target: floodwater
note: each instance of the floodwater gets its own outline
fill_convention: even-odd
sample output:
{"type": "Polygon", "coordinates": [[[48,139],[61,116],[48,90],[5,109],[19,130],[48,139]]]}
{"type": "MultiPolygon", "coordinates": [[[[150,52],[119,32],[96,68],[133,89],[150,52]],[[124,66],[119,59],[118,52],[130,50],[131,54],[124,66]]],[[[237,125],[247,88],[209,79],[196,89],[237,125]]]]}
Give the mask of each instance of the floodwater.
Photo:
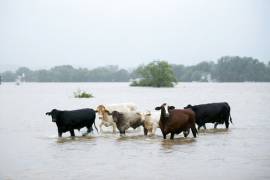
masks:
{"type": "Polygon", "coordinates": [[[18,86],[13,83],[3,83],[0,88],[0,179],[58,179],[154,179],[220,179],[270,179],[270,83],[180,83],[174,88],[151,88],[129,87],[127,83],[24,83],[18,86]],[[121,137],[117,134],[113,134],[111,129],[107,128],[103,134],[94,133],[85,137],[81,136],[85,129],[80,132],[75,131],[77,138],[71,139],[69,133],[65,133],[63,138],[58,138],[56,126],[45,113],[53,108],[69,110],[89,107],[94,109],[98,104],[111,103],[132,102],[136,103],[141,111],[150,110],[154,111],[154,107],[166,102],[179,108],[183,107],[189,104],[197,104],[227,101],[231,107],[231,113],[234,124],[230,126],[230,130],[225,130],[223,125],[219,125],[217,130],[213,129],[213,124],[207,124],[207,130],[200,131],[199,136],[195,139],[190,135],[185,139],[182,134],[175,136],[174,140],[163,140],[159,128],[156,135],[152,137],[145,137],[141,129],[129,130],[126,137],[121,137]],[[95,97],[91,99],[79,99],[73,98],[73,92],[78,89],[84,90],[92,93],[95,97]]]}

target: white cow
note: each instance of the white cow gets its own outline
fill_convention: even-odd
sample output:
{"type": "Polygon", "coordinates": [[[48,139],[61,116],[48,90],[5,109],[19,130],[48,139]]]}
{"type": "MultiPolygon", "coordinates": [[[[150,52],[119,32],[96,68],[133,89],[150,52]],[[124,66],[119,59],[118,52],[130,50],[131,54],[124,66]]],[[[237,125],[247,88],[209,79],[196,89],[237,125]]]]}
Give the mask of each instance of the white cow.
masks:
{"type": "Polygon", "coordinates": [[[159,117],[154,115],[154,116],[152,115],[154,114],[149,111],[145,112],[147,113],[141,113],[142,118],[144,123],[144,133],[146,136],[149,132],[149,135],[154,135],[156,131],[157,128],[159,128],[159,117]]]}
{"type": "Polygon", "coordinates": [[[98,116],[101,121],[100,125],[99,126],[101,132],[103,131],[102,127],[103,125],[106,127],[112,126],[113,128],[113,133],[116,133],[116,123],[114,122],[112,117],[111,114],[113,111],[124,112],[129,112],[134,111],[138,108],[137,107],[134,103],[122,103],[120,104],[116,104],[104,105],[100,105],[98,106],[96,111],[98,114],[98,116]]]}

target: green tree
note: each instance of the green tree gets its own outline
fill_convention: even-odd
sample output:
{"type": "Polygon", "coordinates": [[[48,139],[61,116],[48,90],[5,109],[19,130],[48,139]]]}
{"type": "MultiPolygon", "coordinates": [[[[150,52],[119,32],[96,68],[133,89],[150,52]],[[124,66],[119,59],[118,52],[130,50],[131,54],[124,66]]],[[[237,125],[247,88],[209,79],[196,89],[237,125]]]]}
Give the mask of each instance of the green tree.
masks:
{"type": "Polygon", "coordinates": [[[14,73],[11,71],[6,71],[0,74],[3,82],[10,82],[15,81],[16,77],[15,73],[14,73]]]}
{"type": "Polygon", "coordinates": [[[268,77],[269,75],[267,71],[267,67],[264,63],[260,62],[256,59],[254,59],[250,57],[227,56],[226,56],[219,59],[215,69],[214,76],[215,77],[217,81],[224,82],[237,82],[250,81],[254,81],[261,82],[269,80],[268,77]]]}
{"type": "Polygon", "coordinates": [[[183,65],[179,65],[173,64],[172,67],[174,73],[176,77],[177,81],[183,81],[183,77],[185,73],[186,67],[183,65]]]}
{"type": "Polygon", "coordinates": [[[173,87],[175,82],[177,82],[171,66],[165,61],[154,61],[145,66],[140,66],[135,70],[136,72],[137,75],[138,73],[140,80],[138,81],[133,81],[131,85],[132,86],[143,86],[162,87],[173,87]]]}

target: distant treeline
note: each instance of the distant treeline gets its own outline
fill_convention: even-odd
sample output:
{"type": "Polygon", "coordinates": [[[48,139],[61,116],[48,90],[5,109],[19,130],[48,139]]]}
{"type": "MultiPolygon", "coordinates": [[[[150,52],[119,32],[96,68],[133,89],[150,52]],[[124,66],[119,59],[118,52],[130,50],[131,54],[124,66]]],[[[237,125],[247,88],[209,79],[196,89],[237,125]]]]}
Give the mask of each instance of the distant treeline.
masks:
{"type": "MultiPolygon", "coordinates": [[[[207,62],[205,61],[195,65],[189,66],[171,64],[174,73],[177,81],[184,82],[199,81],[204,82],[208,81],[225,82],[243,82],[247,81],[262,82],[270,82],[270,62],[267,64],[260,62],[256,59],[250,57],[227,56],[219,58],[216,63],[211,61],[207,62]]],[[[141,78],[136,73],[137,68],[130,72],[124,69],[121,69],[117,66],[108,66],[96,68],[91,70],[84,68],[75,68],[69,65],[63,65],[54,67],[48,70],[43,69],[34,71],[24,67],[19,68],[16,72],[7,71],[0,74],[3,82],[10,82],[15,81],[19,76],[23,81],[30,82],[127,82],[131,79],[141,78]]]]}

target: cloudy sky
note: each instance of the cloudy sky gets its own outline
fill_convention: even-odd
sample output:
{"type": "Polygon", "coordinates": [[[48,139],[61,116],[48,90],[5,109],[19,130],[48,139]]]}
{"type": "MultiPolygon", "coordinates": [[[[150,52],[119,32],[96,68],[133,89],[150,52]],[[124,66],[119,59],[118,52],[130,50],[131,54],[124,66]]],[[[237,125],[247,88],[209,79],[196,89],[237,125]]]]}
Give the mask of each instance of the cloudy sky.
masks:
{"type": "Polygon", "coordinates": [[[118,65],[125,68],[132,67],[158,59],[166,60],[171,63],[188,65],[197,63],[204,60],[211,60],[215,61],[220,57],[226,55],[251,56],[265,62],[270,61],[270,1],[265,0],[137,0],[0,0],[0,65],[4,66],[8,65],[25,66],[32,68],[47,68],[57,65],[69,64],[75,66],[85,67],[89,68],[111,64],[118,65]]]}

